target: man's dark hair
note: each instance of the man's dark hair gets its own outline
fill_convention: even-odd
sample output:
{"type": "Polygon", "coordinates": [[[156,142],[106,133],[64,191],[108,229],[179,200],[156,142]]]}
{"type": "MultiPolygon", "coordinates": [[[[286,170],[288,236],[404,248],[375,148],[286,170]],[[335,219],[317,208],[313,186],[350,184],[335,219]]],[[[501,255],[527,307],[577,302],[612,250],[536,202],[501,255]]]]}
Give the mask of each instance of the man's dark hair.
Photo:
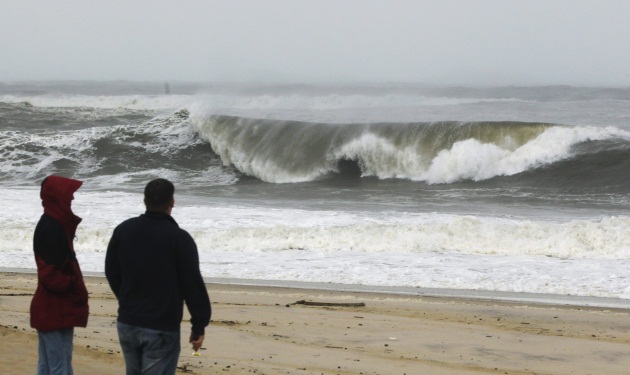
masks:
{"type": "Polygon", "coordinates": [[[149,182],[146,186],[144,192],[144,200],[147,210],[158,211],[164,211],[168,209],[174,195],[174,185],[169,181],[163,178],[159,178],[149,182]]]}

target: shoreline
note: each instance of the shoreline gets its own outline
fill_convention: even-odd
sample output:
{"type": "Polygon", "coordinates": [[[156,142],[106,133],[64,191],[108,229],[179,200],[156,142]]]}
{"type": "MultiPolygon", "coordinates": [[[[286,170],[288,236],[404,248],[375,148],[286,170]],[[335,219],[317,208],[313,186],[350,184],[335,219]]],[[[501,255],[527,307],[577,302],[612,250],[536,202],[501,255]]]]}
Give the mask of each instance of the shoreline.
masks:
{"type": "MultiPolygon", "coordinates": [[[[205,284],[231,285],[248,287],[279,288],[314,291],[324,291],[358,293],[367,293],[425,297],[466,299],[488,301],[523,303],[539,305],[605,308],[626,310],[630,310],[630,299],[602,297],[519,292],[513,292],[467,289],[427,288],[348,284],[294,281],[232,278],[225,278],[204,277],[205,284]]],[[[35,269],[7,268],[0,267],[0,273],[36,273],[35,269]]],[[[106,278],[103,272],[83,272],[84,277],[95,277],[106,278]]]]}
{"type": "MultiPolygon", "coordinates": [[[[245,285],[211,282],[206,284],[212,301],[213,315],[200,357],[193,357],[187,342],[190,326],[186,312],[181,332],[182,344],[178,374],[290,374],[323,375],[412,374],[425,373],[434,375],[495,374],[624,374],[630,365],[630,344],[629,309],[618,309],[467,298],[371,292],[359,292],[260,285],[245,285]],[[300,304],[308,300],[315,305],[300,304]]],[[[0,280],[0,374],[33,373],[37,362],[37,334],[29,325],[29,306],[37,281],[35,273],[1,271],[0,280]]],[[[95,375],[112,375],[124,372],[124,364],[116,333],[117,303],[104,277],[86,274],[85,280],[90,296],[90,319],[87,328],[75,328],[73,364],[76,373],[89,373],[95,375]]]]}

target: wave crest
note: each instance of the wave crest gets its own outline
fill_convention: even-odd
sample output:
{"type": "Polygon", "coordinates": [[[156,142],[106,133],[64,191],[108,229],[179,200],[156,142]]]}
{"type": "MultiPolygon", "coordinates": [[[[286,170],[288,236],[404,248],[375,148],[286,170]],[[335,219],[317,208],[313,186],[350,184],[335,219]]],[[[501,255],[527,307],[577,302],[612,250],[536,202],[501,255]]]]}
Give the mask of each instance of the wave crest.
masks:
{"type": "Polygon", "coordinates": [[[351,162],[359,168],[361,176],[374,176],[381,179],[398,178],[431,183],[450,183],[463,180],[481,181],[498,176],[510,176],[572,157],[572,146],[585,142],[617,138],[630,139],[630,133],[615,128],[573,127],[541,123],[507,122],[464,122],[349,124],[343,125],[255,119],[226,116],[194,117],[191,122],[202,138],[208,141],[225,165],[232,165],[243,173],[267,182],[280,183],[311,181],[344,172],[339,163],[351,162]]]}

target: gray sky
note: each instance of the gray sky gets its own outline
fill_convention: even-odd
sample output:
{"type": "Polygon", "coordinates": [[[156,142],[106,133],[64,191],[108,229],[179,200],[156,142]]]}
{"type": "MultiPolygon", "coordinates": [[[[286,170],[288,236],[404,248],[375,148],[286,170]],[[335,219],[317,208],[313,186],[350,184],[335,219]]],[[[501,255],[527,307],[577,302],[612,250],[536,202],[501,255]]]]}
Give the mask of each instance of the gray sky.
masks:
{"type": "Polygon", "coordinates": [[[475,85],[529,85],[554,84],[630,86],[630,0],[537,0],[521,1],[499,0],[380,0],[226,0],[222,1],[70,0],[49,1],[31,0],[0,0],[0,81],[31,80],[140,80],[312,82],[408,82],[475,85]]]}

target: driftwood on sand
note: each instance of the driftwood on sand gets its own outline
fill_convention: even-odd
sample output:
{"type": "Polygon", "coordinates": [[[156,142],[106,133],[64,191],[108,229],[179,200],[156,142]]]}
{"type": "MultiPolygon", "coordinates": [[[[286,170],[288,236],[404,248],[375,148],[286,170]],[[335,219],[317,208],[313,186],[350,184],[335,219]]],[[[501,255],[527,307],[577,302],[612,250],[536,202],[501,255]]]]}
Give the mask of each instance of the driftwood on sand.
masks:
{"type": "Polygon", "coordinates": [[[299,300],[292,304],[295,305],[318,306],[331,307],[363,307],[367,306],[363,302],[357,303],[340,303],[322,302],[299,300]]]}

